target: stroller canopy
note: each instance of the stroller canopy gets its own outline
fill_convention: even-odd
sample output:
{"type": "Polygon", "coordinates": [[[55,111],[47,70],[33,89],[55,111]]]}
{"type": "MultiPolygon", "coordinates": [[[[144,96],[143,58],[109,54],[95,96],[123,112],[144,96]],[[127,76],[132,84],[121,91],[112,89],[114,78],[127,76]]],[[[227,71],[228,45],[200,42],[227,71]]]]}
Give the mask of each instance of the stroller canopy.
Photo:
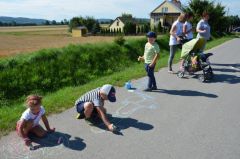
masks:
{"type": "Polygon", "coordinates": [[[200,51],[202,48],[205,42],[205,39],[203,38],[195,38],[197,39],[192,39],[192,40],[184,44],[182,48],[181,57],[183,59],[192,52],[196,52],[196,53],[200,51]]]}

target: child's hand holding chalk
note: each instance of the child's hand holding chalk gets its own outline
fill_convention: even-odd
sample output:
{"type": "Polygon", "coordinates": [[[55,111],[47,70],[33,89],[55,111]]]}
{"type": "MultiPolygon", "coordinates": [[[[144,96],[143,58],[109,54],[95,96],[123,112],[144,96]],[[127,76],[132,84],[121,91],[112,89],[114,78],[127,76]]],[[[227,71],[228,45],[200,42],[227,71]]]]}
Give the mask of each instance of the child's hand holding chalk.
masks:
{"type": "Polygon", "coordinates": [[[139,56],[138,59],[138,61],[143,61],[145,59],[141,56],[139,56]]]}
{"type": "Polygon", "coordinates": [[[108,127],[109,131],[113,132],[117,131],[117,127],[113,124],[110,124],[108,127]]]}
{"type": "Polygon", "coordinates": [[[34,145],[33,147],[32,143],[30,143],[29,148],[31,150],[35,150],[34,145]]]}

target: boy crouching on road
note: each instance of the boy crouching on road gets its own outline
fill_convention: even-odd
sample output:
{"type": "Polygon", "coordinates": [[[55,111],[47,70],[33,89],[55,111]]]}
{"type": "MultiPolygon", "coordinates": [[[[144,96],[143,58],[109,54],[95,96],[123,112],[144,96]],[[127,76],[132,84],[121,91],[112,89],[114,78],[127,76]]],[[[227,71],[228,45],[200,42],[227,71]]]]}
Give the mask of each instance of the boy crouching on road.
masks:
{"type": "Polygon", "coordinates": [[[86,93],[78,99],[75,103],[76,108],[78,113],[79,113],[77,117],[79,119],[85,118],[85,119],[88,123],[92,121],[91,117],[93,116],[96,111],[98,115],[102,120],[104,124],[105,124],[109,131],[115,131],[116,127],[111,123],[109,121],[106,115],[106,110],[104,107],[104,102],[105,100],[109,100],[110,102],[114,102],[116,101],[116,97],[115,95],[116,91],[114,87],[113,86],[109,84],[106,84],[101,87],[94,89],[86,93]]]}

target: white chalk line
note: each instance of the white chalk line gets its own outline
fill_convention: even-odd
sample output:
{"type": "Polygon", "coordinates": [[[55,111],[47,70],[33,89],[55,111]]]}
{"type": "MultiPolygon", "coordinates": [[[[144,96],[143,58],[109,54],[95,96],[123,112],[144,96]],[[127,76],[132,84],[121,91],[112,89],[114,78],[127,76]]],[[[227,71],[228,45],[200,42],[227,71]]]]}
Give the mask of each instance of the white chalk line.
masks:
{"type": "Polygon", "coordinates": [[[58,135],[61,137],[56,137],[52,135],[48,134],[51,135],[46,138],[51,138],[48,143],[48,139],[44,139],[44,142],[42,142],[43,144],[50,145],[50,146],[42,147],[39,145],[34,144],[34,147],[39,146],[41,147],[37,149],[32,151],[26,146],[25,146],[23,142],[19,142],[18,139],[14,139],[10,140],[9,144],[5,145],[2,146],[3,153],[1,153],[5,159],[23,159],[36,158],[35,155],[39,155],[44,158],[50,158],[56,155],[56,152],[58,152],[58,155],[61,151],[62,153],[65,146],[69,146],[69,139],[64,134],[58,135]],[[59,144],[57,143],[59,140],[59,138],[62,138],[62,142],[59,144]],[[57,144],[53,144],[53,140],[57,142],[55,143],[57,144]],[[49,147],[54,147],[54,149],[50,149],[49,147]]]}

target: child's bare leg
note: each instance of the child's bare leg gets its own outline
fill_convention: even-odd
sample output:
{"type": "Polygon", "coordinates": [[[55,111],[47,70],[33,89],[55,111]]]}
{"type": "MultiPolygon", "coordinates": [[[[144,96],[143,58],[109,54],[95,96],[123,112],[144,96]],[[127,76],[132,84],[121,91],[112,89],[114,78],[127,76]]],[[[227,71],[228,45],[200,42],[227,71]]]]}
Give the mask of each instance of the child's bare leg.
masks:
{"type": "Polygon", "coordinates": [[[87,102],[85,103],[84,104],[84,113],[86,118],[90,118],[93,111],[94,106],[93,105],[91,102],[87,102]]]}
{"type": "Polygon", "coordinates": [[[26,124],[23,130],[25,135],[29,135],[28,134],[31,130],[33,126],[33,122],[34,124],[33,120],[28,120],[26,123],[26,124]]]}
{"type": "Polygon", "coordinates": [[[107,111],[106,108],[103,107],[103,111],[106,115],[107,111]]]}
{"type": "Polygon", "coordinates": [[[27,120],[29,121],[25,121],[25,123],[24,123],[22,131],[23,131],[23,134],[21,133],[20,126],[21,125],[23,124],[23,121],[18,121],[17,126],[17,132],[20,137],[24,137],[28,136],[29,131],[32,129],[33,125],[33,120],[27,120]]]}
{"type": "Polygon", "coordinates": [[[47,132],[47,131],[42,128],[42,126],[38,125],[34,127],[31,129],[31,132],[35,134],[36,136],[41,138],[45,136],[46,136],[47,132]]]}
{"type": "MultiPolygon", "coordinates": [[[[107,113],[107,109],[103,107],[102,109],[105,115],[107,113]]],[[[101,114],[97,111],[97,115],[100,119],[101,118],[101,114]]]]}
{"type": "Polygon", "coordinates": [[[181,59],[180,64],[180,70],[183,70],[184,68],[183,63],[184,65],[184,59],[181,59]]]}
{"type": "Polygon", "coordinates": [[[28,120],[30,121],[18,121],[17,123],[17,127],[16,131],[17,129],[17,134],[24,139],[25,144],[28,146],[31,144],[31,141],[28,137],[28,135],[31,130],[33,126],[33,120],[28,120]]]}

